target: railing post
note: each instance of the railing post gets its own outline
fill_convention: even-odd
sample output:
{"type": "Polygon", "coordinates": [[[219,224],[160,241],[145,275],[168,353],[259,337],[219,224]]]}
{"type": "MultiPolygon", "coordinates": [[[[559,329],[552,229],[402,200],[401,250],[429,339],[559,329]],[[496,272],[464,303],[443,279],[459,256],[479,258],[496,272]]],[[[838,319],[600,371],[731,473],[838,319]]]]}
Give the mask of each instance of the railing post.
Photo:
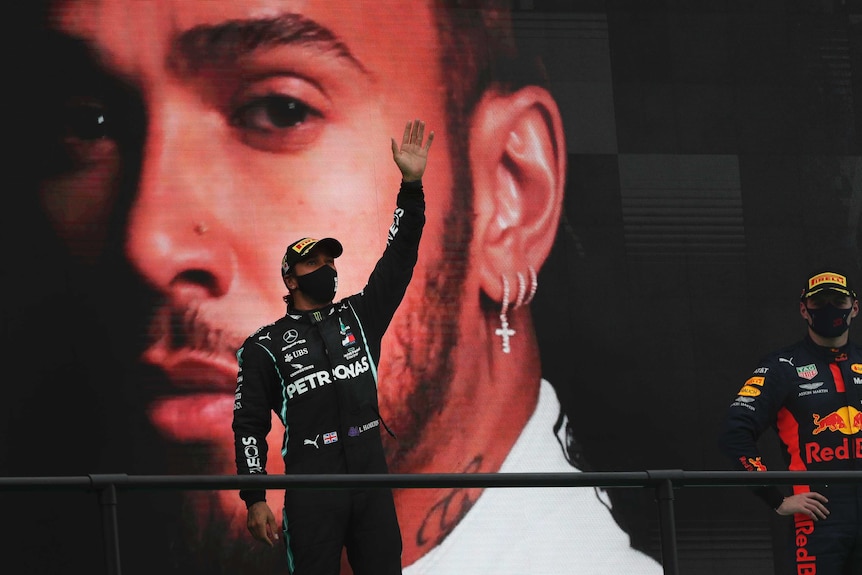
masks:
{"type": "Polygon", "coordinates": [[[121,575],[121,564],[119,540],[119,529],[117,515],[117,508],[118,502],[116,484],[127,479],[128,475],[89,475],[93,488],[97,491],[101,512],[104,550],[107,575],[121,575]]]}
{"type": "Polygon", "coordinates": [[[683,476],[683,470],[662,470],[660,471],[647,471],[648,476],[652,479],[657,480],[656,488],[656,497],[659,509],[662,556],[662,562],[664,575],[679,575],[678,555],[675,520],[674,503],[674,490],[673,479],[681,480],[683,476]]]}

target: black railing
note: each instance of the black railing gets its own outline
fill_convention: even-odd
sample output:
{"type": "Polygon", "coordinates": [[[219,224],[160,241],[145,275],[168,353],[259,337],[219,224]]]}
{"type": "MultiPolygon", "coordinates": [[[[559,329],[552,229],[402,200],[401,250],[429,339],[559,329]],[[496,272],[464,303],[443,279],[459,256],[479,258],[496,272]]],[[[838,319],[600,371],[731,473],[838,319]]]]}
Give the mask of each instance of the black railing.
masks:
{"type": "Polygon", "coordinates": [[[687,487],[758,486],[783,484],[838,483],[862,483],[862,471],[805,472],[771,471],[766,472],[722,471],[651,470],[639,472],[504,473],[463,474],[314,475],[191,476],[154,476],[115,474],[59,477],[0,477],[0,491],[94,491],[101,509],[105,558],[107,575],[121,575],[120,536],[117,518],[118,492],[122,490],[237,490],[241,488],[256,488],[271,489],[328,487],[333,488],[370,487],[413,488],[458,487],[488,488],[510,487],[628,487],[651,488],[655,489],[660,523],[662,565],[665,575],[679,575],[674,506],[674,490],[687,487]]]}

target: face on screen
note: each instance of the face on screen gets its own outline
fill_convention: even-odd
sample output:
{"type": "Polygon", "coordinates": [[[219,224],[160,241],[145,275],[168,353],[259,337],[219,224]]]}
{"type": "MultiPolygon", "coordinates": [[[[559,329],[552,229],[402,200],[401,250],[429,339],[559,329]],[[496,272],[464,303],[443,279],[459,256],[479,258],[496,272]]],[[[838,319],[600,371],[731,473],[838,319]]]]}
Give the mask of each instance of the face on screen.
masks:
{"type": "MultiPolygon", "coordinates": [[[[399,334],[406,329],[398,320],[415,314],[429,270],[438,263],[433,246],[440,242],[451,189],[439,68],[434,56],[437,41],[429,9],[412,1],[409,17],[390,2],[192,1],[119,1],[55,3],[50,29],[83,42],[84,49],[55,55],[70,59],[72,84],[57,86],[59,161],[40,189],[40,201],[51,225],[77,260],[94,263],[108,247],[108,230],[122,221],[123,255],[143,283],[161,296],[147,321],[148,337],[139,361],[164,373],[171,384],[168,393],[154,397],[146,409],[153,425],[168,441],[211,444],[212,472],[233,474],[231,418],[237,371],[235,352],[247,335],[284,314],[280,263],[286,245],[300,236],[337,237],[346,248],[339,262],[339,298],[360,291],[384,246],[401,177],[390,151],[390,137],[400,139],[406,121],[422,117],[442,145],[424,179],[430,205],[423,249],[411,289],[390,331],[399,334]]],[[[382,409],[393,412],[413,386],[406,365],[410,337],[389,337],[380,381],[399,381],[398,386],[380,387],[382,409]]],[[[280,434],[272,433],[271,469],[280,471],[280,434]]],[[[225,494],[232,507],[240,505],[234,493],[225,494]]]]}
{"type": "MultiPolygon", "coordinates": [[[[135,348],[128,378],[107,374],[103,379],[139,391],[147,423],[166,443],[163,469],[143,468],[142,473],[235,474],[231,421],[237,372],[236,351],[247,335],[285,314],[280,264],[286,245],[300,237],[335,237],[343,243],[336,300],[361,290],[384,248],[400,181],[389,140],[400,138],[406,122],[419,117],[436,136],[424,178],[427,220],[412,283],[384,338],[379,371],[380,412],[399,439],[385,443],[392,472],[497,471],[535,407],[541,373],[527,306],[511,305],[509,319],[516,334],[510,354],[502,352],[497,334],[505,274],[515,302],[530,268],[538,272],[551,248],[560,214],[565,167],[565,145],[559,111],[548,91],[526,82],[520,89],[483,91],[462,119],[472,90],[457,70],[443,69],[441,52],[461,59],[461,44],[439,38],[438,15],[417,2],[308,2],[252,0],[53,2],[44,52],[45,168],[39,187],[40,208],[67,253],[113,305],[106,314],[135,348]]],[[[411,560],[450,530],[471,505],[440,491],[407,489],[395,493],[405,539],[405,557],[411,560]]],[[[215,513],[229,517],[238,532],[245,531],[245,507],[234,491],[215,491],[215,513]]],[[[281,473],[281,425],[273,421],[267,470],[281,473]]],[[[486,32],[477,29],[474,49],[490,53],[486,32]]]]}

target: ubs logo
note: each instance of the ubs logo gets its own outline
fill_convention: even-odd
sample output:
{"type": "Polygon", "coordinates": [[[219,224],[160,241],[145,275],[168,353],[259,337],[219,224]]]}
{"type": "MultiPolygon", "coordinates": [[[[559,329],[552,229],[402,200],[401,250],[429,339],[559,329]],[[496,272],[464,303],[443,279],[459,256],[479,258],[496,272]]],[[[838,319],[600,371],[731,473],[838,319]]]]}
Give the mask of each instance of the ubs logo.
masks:
{"type": "Polygon", "coordinates": [[[285,354],[285,362],[290,362],[299,357],[304,356],[308,354],[308,348],[300,348],[285,354]]]}

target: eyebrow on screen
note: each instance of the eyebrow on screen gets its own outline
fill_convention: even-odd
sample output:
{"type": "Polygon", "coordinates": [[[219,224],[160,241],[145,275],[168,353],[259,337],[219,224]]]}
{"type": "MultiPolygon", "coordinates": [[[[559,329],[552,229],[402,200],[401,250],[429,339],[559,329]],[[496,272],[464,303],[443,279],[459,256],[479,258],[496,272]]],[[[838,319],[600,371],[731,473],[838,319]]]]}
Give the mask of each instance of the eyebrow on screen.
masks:
{"type": "Polygon", "coordinates": [[[215,25],[203,25],[192,28],[180,34],[173,43],[167,60],[172,70],[193,72],[207,65],[229,63],[260,50],[290,45],[316,49],[320,52],[334,55],[364,74],[369,73],[333,31],[299,14],[286,13],[270,18],[264,18],[229,20],[215,25]]]}

